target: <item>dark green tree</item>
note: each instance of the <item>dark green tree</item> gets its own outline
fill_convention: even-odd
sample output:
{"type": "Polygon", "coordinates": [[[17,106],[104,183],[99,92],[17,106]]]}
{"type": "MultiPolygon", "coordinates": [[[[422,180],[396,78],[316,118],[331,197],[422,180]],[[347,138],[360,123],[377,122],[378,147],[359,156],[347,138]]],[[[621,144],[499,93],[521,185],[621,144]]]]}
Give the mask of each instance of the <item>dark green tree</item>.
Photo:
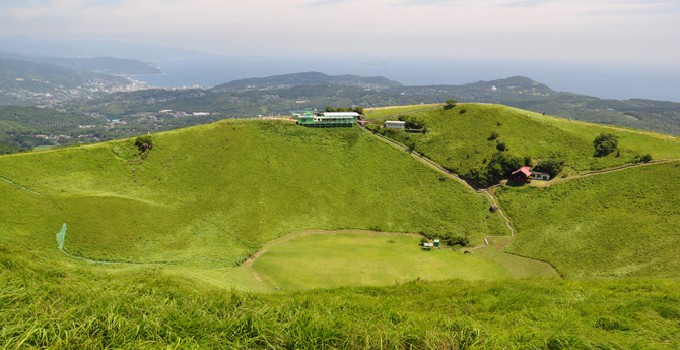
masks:
{"type": "Polygon", "coordinates": [[[496,147],[497,151],[502,152],[507,150],[507,146],[506,146],[505,142],[499,141],[496,145],[496,147]]]}
{"type": "Polygon", "coordinates": [[[618,137],[610,133],[602,133],[596,137],[593,143],[595,150],[595,157],[603,157],[608,155],[617,150],[618,144],[618,137]]]}
{"type": "Polygon", "coordinates": [[[448,109],[446,110],[453,109],[457,104],[457,100],[453,99],[449,99],[445,101],[445,104],[444,109],[448,109]]]}

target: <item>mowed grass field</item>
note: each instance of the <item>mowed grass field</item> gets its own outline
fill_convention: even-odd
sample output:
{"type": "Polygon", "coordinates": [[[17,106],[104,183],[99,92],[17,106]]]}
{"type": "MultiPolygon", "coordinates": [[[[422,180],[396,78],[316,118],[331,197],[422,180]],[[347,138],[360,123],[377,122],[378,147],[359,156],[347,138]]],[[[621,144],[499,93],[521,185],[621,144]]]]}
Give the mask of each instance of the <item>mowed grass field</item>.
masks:
{"type": "Polygon", "coordinates": [[[292,232],[309,229],[365,229],[396,232],[421,232],[431,235],[446,232],[469,236],[477,243],[488,234],[507,234],[499,216],[489,214],[487,199],[421,165],[407,155],[358,129],[308,129],[284,122],[227,121],[154,135],[154,148],[144,160],[130,157],[133,139],[73,148],[0,158],[0,202],[0,245],[29,247],[59,260],[86,264],[60,253],[55,237],[64,223],[68,226],[64,249],[72,255],[94,260],[118,262],[135,266],[162,267],[222,285],[239,282],[228,280],[223,271],[238,265],[268,241],[292,232]]]}
{"type": "Polygon", "coordinates": [[[509,250],[521,255],[550,261],[561,273],[570,278],[584,278],[653,277],[680,278],[680,256],[678,252],[680,239],[680,161],[645,166],[561,182],[545,188],[528,187],[503,187],[497,191],[497,196],[519,231],[509,250]]]}
{"type": "MultiPolygon", "coordinates": [[[[406,118],[416,118],[424,122],[428,132],[423,134],[400,131],[391,137],[405,143],[414,142],[417,151],[459,174],[464,175],[477,168],[484,166],[497,151],[496,146],[499,141],[505,143],[509,154],[524,157],[529,157],[538,161],[548,158],[551,154],[557,154],[569,169],[567,172],[580,172],[611,167],[631,162],[635,156],[648,153],[655,159],[680,159],[680,138],[667,135],[556,118],[506,106],[462,103],[449,110],[442,108],[409,112],[398,107],[394,108],[393,115],[400,115],[406,118]],[[619,151],[604,157],[594,158],[593,140],[601,133],[611,133],[619,137],[619,151]],[[491,139],[492,133],[496,133],[498,137],[491,139]]],[[[380,109],[381,115],[389,115],[390,108],[380,109]]]]}
{"type": "MultiPolygon", "coordinates": [[[[442,249],[423,250],[419,243],[421,236],[390,233],[357,232],[349,231],[317,231],[299,234],[267,248],[265,252],[252,263],[252,270],[272,290],[292,290],[351,286],[388,285],[418,279],[431,281],[450,279],[456,279],[472,281],[508,279],[518,277],[558,277],[552,267],[539,261],[509,255],[495,256],[482,253],[483,249],[476,250],[470,254],[465,254],[464,250],[442,249]],[[516,265],[519,269],[511,269],[502,262],[515,259],[525,261],[516,265]]],[[[251,269],[246,266],[238,269],[251,269]]]]}

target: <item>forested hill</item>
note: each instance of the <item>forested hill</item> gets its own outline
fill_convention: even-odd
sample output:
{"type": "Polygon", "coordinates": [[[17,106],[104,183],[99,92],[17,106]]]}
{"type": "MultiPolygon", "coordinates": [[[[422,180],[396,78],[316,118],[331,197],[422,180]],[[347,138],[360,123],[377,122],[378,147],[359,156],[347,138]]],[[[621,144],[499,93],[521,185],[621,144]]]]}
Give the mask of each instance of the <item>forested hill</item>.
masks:
{"type": "Polygon", "coordinates": [[[220,92],[235,91],[258,90],[269,90],[289,88],[294,86],[311,85],[343,85],[377,89],[388,89],[402,86],[401,83],[391,80],[381,76],[367,77],[352,75],[339,75],[333,76],[318,72],[305,72],[258,78],[253,78],[236,80],[216,86],[214,90],[220,92]]]}

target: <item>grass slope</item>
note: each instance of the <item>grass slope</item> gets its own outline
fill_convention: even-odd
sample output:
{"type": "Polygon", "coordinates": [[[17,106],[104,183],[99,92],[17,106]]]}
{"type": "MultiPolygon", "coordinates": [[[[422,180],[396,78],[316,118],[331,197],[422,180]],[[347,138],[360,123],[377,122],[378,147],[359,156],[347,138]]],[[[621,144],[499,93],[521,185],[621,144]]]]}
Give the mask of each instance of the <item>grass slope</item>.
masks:
{"type": "Polygon", "coordinates": [[[411,113],[424,111],[437,108],[442,106],[442,104],[419,104],[415,105],[395,106],[388,107],[378,108],[368,108],[364,110],[365,115],[367,120],[382,120],[390,118],[395,118],[401,115],[411,114],[411,113]]]}
{"type": "MultiPolygon", "coordinates": [[[[496,142],[504,142],[510,154],[521,156],[527,156],[539,161],[554,153],[559,155],[565,161],[565,165],[579,172],[595,169],[601,169],[630,162],[636,155],[650,153],[656,159],[680,159],[680,139],[672,136],[561,119],[499,105],[469,104],[465,103],[448,110],[441,108],[426,111],[406,113],[405,118],[414,117],[425,122],[428,132],[424,134],[397,132],[391,137],[406,143],[415,142],[415,150],[425,155],[457,173],[463,175],[467,174],[472,170],[483,166],[496,151],[496,142]],[[613,133],[619,137],[619,156],[615,153],[603,158],[594,158],[593,139],[602,132],[613,133]],[[489,139],[493,132],[498,134],[497,139],[489,139]]],[[[394,115],[402,115],[409,110],[395,106],[394,115]]],[[[381,109],[378,117],[383,118],[389,114],[389,109],[381,109]]]]}
{"type": "MultiPolygon", "coordinates": [[[[471,233],[477,240],[485,234],[507,232],[496,215],[489,215],[486,199],[424,167],[404,153],[358,129],[314,130],[278,122],[224,122],[154,135],[154,148],[145,159],[136,159],[130,140],[0,158],[0,348],[274,348],[627,349],[631,348],[672,349],[680,348],[680,287],[677,276],[678,185],[678,162],[647,166],[557,183],[547,188],[503,188],[497,195],[520,232],[510,247],[511,251],[548,260],[568,277],[630,277],[608,280],[535,280],[408,282],[387,286],[254,294],[214,287],[219,286],[258,289],[250,271],[231,268],[263,244],[287,233],[307,229],[367,228],[386,231],[471,233]],[[126,260],[148,264],[98,265],[68,257],[58,250],[55,235],[65,222],[68,226],[65,248],[69,253],[95,259],[126,260]],[[670,277],[643,281],[635,276],[670,277]]],[[[311,245],[283,247],[278,256],[291,259],[302,250],[309,258],[329,258],[351,251],[351,243],[371,241],[355,236],[327,257],[320,253],[336,248],[323,236],[311,245]]],[[[495,260],[512,275],[532,271],[526,259],[500,257],[502,244],[479,250],[464,258],[495,260]]],[[[675,152],[674,140],[631,132],[641,138],[635,145],[675,152]]],[[[574,123],[575,134],[597,133],[574,123]]],[[[364,255],[389,253],[378,245],[364,255]]],[[[253,266],[264,274],[275,269],[271,266],[253,266]]],[[[545,121],[549,130],[568,128],[545,121]]],[[[371,262],[357,259],[356,263],[367,267],[371,262]]]]}
{"type": "Polygon", "coordinates": [[[286,348],[403,349],[407,348],[490,349],[677,349],[680,344],[680,285],[674,280],[562,281],[512,281],[472,283],[454,280],[434,283],[418,281],[381,288],[346,288],[291,293],[253,294],[209,288],[177,277],[169,277],[160,270],[144,269],[111,275],[72,267],[30,251],[3,247],[0,251],[0,342],[4,348],[77,348],[81,349],[120,348],[222,348],[237,349],[286,348]]]}
{"type": "Polygon", "coordinates": [[[488,201],[452,180],[443,179],[405,154],[357,129],[320,130],[303,128],[284,122],[226,122],[153,135],[154,148],[145,159],[134,159],[129,149],[133,141],[126,140],[43,153],[0,157],[0,175],[9,181],[0,182],[1,242],[29,246],[59,259],[70,259],[58,251],[54,237],[65,222],[68,226],[65,248],[70,254],[96,260],[151,264],[166,264],[195,271],[236,266],[266,242],[290,232],[308,229],[336,229],[353,228],[406,232],[469,234],[478,243],[485,234],[505,234],[502,220],[488,213],[488,201]]]}
{"type": "Polygon", "coordinates": [[[500,202],[520,231],[509,250],[519,254],[549,261],[562,273],[568,277],[577,278],[633,276],[677,278],[680,270],[677,248],[680,244],[680,183],[677,178],[680,171],[680,162],[673,162],[627,169],[620,171],[561,182],[546,188],[528,187],[505,187],[497,191],[500,202]]]}

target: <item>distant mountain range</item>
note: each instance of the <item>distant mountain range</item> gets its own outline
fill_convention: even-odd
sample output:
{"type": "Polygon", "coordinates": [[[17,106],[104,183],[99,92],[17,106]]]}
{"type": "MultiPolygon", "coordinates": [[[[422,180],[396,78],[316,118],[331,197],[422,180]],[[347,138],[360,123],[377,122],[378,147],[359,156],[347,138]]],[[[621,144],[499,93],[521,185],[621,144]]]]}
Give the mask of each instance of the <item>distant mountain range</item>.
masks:
{"type": "Polygon", "coordinates": [[[0,59],[12,59],[22,61],[37,63],[46,63],[80,71],[118,75],[158,74],[163,73],[155,64],[129,59],[106,57],[84,58],[48,57],[38,57],[7,53],[0,52],[0,59]]]}
{"type": "MultiPolygon", "coordinates": [[[[621,100],[604,99],[565,92],[558,92],[543,84],[526,77],[518,76],[495,80],[474,82],[460,85],[428,85],[406,86],[384,77],[364,77],[352,75],[344,75],[332,76],[317,72],[308,72],[238,80],[216,86],[212,91],[216,93],[260,91],[284,98],[300,101],[308,101],[307,106],[319,108],[319,97],[325,97],[328,101],[370,107],[388,105],[430,103],[441,102],[451,98],[466,102],[478,102],[502,104],[567,118],[644,129],[680,135],[680,103],[639,99],[621,100]]],[[[265,98],[271,106],[271,99],[265,98]]]]}
{"type": "Polygon", "coordinates": [[[459,85],[426,85],[408,86],[381,76],[366,77],[355,75],[329,75],[318,72],[307,72],[237,80],[218,85],[212,89],[180,91],[157,90],[111,93],[122,90],[110,88],[130,83],[127,79],[110,75],[80,71],[49,64],[0,59],[0,104],[35,105],[49,106],[64,110],[101,115],[111,118],[153,113],[166,109],[189,112],[212,112],[215,117],[239,117],[270,114],[287,114],[298,109],[349,106],[376,107],[384,106],[427,103],[440,103],[448,99],[455,99],[462,102],[477,102],[502,104],[562,117],[650,130],[680,135],[680,103],[636,99],[626,100],[611,100],[555,91],[546,85],[523,76],[518,76],[488,81],[480,81],[459,85]]]}

